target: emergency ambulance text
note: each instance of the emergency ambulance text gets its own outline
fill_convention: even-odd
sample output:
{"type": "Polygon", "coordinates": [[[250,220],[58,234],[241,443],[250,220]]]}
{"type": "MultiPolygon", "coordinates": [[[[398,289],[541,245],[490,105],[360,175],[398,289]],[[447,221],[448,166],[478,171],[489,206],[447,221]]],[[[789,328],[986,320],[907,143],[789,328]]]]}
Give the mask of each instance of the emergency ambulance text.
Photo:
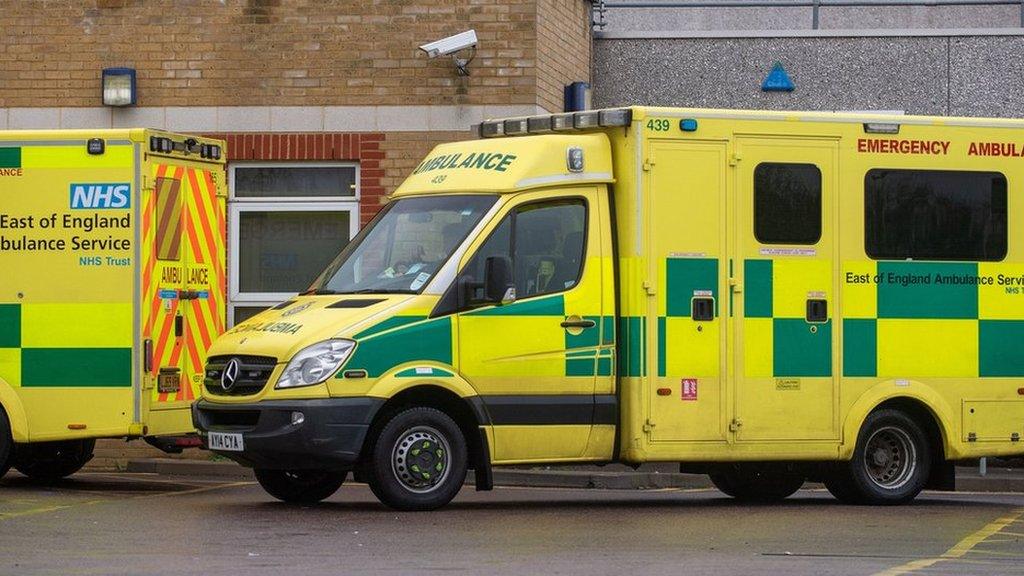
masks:
{"type": "Polygon", "coordinates": [[[894,139],[857,139],[857,152],[863,153],[921,154],[938,155],[947,155],[950,142],[938,140],[916,140],[894,139]]]}

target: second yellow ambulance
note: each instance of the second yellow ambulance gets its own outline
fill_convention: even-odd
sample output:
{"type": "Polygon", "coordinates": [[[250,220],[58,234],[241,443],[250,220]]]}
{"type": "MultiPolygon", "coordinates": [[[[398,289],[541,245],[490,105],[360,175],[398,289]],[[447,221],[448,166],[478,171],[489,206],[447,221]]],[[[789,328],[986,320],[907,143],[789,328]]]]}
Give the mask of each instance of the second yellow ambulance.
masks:
{"type": "Polygon", "coordinates": [[[223,141],[145,129],[0,131],[0,478],[12,466],[33,479],[52,480],[72,474],[89,461],[97,438],[145,438],[165,450],[180,452],[183,445],[197,445],[188,411],[203,378],[206,350],[224,327],[225,154],[223,141]]]}
{"type": "Polygon", "coordinates": [[[787,497],[807,479],[820,480],[843,501],[887,504],[909,501],[925,487],[951,488],[955,460],[1024,453],[1024,211],[1024,121],[956,118],[634,107],[484,122],[481,139],[439,146],[418,166],[380,213],[306,292],[236,327],[214,342],[194,420],[212,450],[252,467],[267,492],[286,501],[316,501],[330,496],[350,473],[368,482],[381,501],[399,509],[432,509],[451,501],[472,468],[478,489],[489,489],[492,465],[677,461],[684,470],[709,473],[717,486],[737,498],[771,500],[787,497]]]}

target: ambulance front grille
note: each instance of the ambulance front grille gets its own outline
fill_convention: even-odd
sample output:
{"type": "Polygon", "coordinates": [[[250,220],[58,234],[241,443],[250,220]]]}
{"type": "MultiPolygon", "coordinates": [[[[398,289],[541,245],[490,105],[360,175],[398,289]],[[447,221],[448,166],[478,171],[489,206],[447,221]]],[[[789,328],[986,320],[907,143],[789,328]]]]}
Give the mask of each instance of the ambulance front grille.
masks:
{"type": "Polygon", "coordinates": [[[264,388],[277,363],[276,358],[263,356],[239,355],[210,356],[206,366],[204,384],[207,392],[213,395],[228,396],[242,396],[256,394],[264,388]],[[231,359],[237,359],[239,363],[237,374],[232,385],[225,389],[223,381],[223,373],[231,359]]]}

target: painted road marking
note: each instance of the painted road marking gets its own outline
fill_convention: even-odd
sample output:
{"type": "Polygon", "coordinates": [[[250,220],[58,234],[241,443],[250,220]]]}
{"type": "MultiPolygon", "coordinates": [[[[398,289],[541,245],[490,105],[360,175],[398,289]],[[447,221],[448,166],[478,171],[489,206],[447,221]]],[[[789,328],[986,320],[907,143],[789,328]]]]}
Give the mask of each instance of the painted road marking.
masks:
{"type": "Polygon", "coordinates": [[[45,513],[50,512],[54,512],[72,508],[74,507],[92,505],[108,501],[109,500],[93,500],[74,504],[42,507],[18,512],[0,513],[0,521],[9,519],[45,513]]]}
{"type": "MultiPolygon", "coordinates": [[[[17,512],[0,513],[0,521],[52,512],[57,512],[72,508],[88,506],[116,501],[113,499],[99,499],[71,504],[41,507],[17,512]]],[[[171,491],[152,494],[147,494],[129,497],[132,500],[138,500],[196,494],[215,490],[254,485],[256,482],[235,482],[202,487],[181,491],[171,491]]]]}
{"type": "Polygon", "coordinates": [[[167,497],[196,494],[215,490],[246,486],[255,485],[255,482],[234,482],[232,483],[202,487],[183,491],[159,493],[155,494],[150,494],[133,497],[133,499],[150,499],[154,498],[167,497]]]}
{"type": "Polygon", "coordinates": [[[1007,515],[999,518],[961,540],[939,557],[915,560],[899,566],[878,573],[874,576],[898,576],[927,568],[944,561],[961,558],[986,539],[996,534],[1019,519],[1024,513],[1024,508],[1017,508],[1007,515]]]}

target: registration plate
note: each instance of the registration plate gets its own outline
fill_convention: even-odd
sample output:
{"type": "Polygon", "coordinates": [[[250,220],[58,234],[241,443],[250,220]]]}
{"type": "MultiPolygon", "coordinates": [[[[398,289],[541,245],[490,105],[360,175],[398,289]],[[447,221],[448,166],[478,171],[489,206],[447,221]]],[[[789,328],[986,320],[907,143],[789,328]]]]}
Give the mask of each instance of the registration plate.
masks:
{"type": "Polygon", "coordinates": [[[169,393],[176,393],[180,391],[180,376],[178,372],[160,372],[158,376],[157,384],[158,392],[162,394],[169,393]]]}
{"type": "Polygon", "coordinates": [[[209,432],[208,439],[209,448],[212,450],[233,451],[239,452],[244,450],[244,446],[242,434],[234,433],[227,433],[209,432]]]}

